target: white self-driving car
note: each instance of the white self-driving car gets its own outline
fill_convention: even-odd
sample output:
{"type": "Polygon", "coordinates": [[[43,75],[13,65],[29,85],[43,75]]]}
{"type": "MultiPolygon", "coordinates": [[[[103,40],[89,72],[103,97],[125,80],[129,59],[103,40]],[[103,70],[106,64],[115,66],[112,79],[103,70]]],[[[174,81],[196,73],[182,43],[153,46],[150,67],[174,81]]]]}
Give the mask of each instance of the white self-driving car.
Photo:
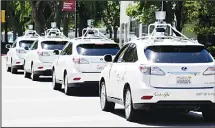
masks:
{"type": "Polygon", "coordinates": [[[65,94],[68,95],[73,91],[74,87],[86,85],[88,86],[91,85],[99,84],[99,80],[100,74],[103,69],[107,63],[104,60],[104,55],[106,54],[110,54],[114,56],[118,51],[119,50],[119,46],[113,41],[108,39],[103,35],[99,31],[98,29],[92,28],[83,29],[83,37],[71,39],[69,43],[68,42],[61,52],[58,58],[54,61],[52,69],[53,71],[53,88],[54,90],[58,90],[62,88],[64,88],[65,94]],[[85,35],[84,32],[85,30],[86,30],[85,35]]]}
{"type": "Polygon", "coordinates": [[[124,105],[125,109],[125,116],[128,121],[135,121],[138,113],[139,116],[139,110],[143,111],[156,109],[157,110],[163,109],[174,110],[173,112],[180,112],[199,111],[203,113],[204,119],[208,121],[215,120],[215,61],[211,55],[205,48],[203,45],[195,41],[189,39],[168,24],[157,23],[149,25],[154,27],[154,31],[147,36],[134,40],[132,40],[122,47],[113,60],[111,55],[107,55],[104,57],[106,62],[112,62],[104,68],[101,74],[100,81],[100,103],[103,111],[113,111],[116,103],[124,105]],[[171,35],[171,29],[170,34],[166,35],[164,33],[165,27],[169,27],[182,36],[183,37],[176,37],[171,35]]]}
{"type": "Polygon", "coordinates": [[[10,50],[7,52],[6,61],[7,71],[11,71],[12,74],[17,73],[18,68],[19,69],[23,69],[24,61],[24,57],[27,52],[28,52],[29,48],[33,43],[39,36],[39,34],[35,33],[37,32],[33,30],[29,30],[27,31],[26,31],[24,36],[21,36],[17,38],[11,46],[8,44],[5,46],[10,50]]]}
{"type": "Polygon", "coordinates": [[[44,37],[40,37],[31,45],[30,50],[25,56],[24,73],[24,77],[26,78],[30,78],[30,76],[32,80],[35,81],[39,80],[39,76],[51,76],[51,72],[52,66],[53,61],[57,58],[56,52],[58,52],[62,50],[62,49],[69,40],[69,39],[62,34],[59,29],[55,28],[51,29],[49,29],[49,30],[44,37]]]}

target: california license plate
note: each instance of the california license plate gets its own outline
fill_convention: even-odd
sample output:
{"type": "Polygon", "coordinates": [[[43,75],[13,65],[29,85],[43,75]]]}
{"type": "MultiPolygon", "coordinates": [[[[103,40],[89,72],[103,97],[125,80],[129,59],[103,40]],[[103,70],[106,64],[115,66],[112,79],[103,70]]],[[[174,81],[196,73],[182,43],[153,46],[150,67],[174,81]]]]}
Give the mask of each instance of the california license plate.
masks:
{"type": "Polygon", "coordinates": [[[191,84],[191,77],[187,77],[183,76],[184,77],[177,77],[176,82],[178,84],[191,84]]]}

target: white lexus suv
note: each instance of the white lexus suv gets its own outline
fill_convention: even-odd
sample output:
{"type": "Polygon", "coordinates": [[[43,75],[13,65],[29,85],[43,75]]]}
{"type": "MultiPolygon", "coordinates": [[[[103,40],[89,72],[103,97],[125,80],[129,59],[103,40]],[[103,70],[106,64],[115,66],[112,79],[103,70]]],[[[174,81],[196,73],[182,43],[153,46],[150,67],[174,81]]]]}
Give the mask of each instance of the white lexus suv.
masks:
{"type": "Polygon", "coordinates": [[[83,36],[79,38],[75,38],[71,40],[66,45],[61,52],[58,58],[54,61],[52,69],[53,71],[53,89],[55,90],[59,90],[64,87],[65,95],[69,95],[73,92],[75,88],[73,87],[88,85],[86,86],[92,85],[99,84],[99,80],[100,74],[103,69],[107,63],[104,60],[104,55],[109,54],[113,55],[113,56],[118,52],[119,48],[118,44],[117,44],[113,41],[108,39],[101,33],[100,33],[98,29],[94,28],[83,29],[83,36]],[[85,35],[84,32],[85,30],[86,30],[85,35]]]}
{"type": "Polygon", "coordinates": [[[7,53],[6,59],[6,63],[7,71],[11,71],[11,73],[16,74],[18,69],[23,69],[24,62],[24,58],[25,54],[29,51],[29,48],[33,43],[39,36],[40,35],[35,32],[37,31],[31,30],[27,30],[29,31],[25,31],[25,35],[17,38],[12,45],[12,46],[8,44],[5,46],[10,50],[7,53]]]}
{"type": "Polygon", "coordinates": [[[147,36],[131,41],[121,49],[113,60],[111,55],[106,55],[104,60],[111,63],[104,68],[101,74],[100,81],[100,103],[103,111],[113,111],[116,103],[124,105],[125,109],[125,116],[128,121],[133,121],[137,119],[139,110],[146,111],[161,108],[161,109],[174,110],[173,112],[181,112],[198,111],[202,112],[204,119],[207,121],[215,120],[215,61],[211,55],[205,48],[203,45],[188,39],[182,34],[168,24],[163,24],[152,24],[149,26],[154,26],[154,31],[147,36]],[[168,36],[164,34],[164,29],[169,26],[173,30],[178,33],[184,38],[172,36],[171,31],[168,36]]]}
{"type": "Polygon", "coordinates": [[[46,33],[45,37],[40,37],[31,45],[30,50],[25,56],[24,73],[24,77],[26,78],[30,78],[34,81],[35,81],[39,80],[39,76],[51,76],[52,63],[57,57],[58,52],[62,50],[62,49],[69,40],[69,39],[62,34],[59,29],[55,28],[51,29],[48,29],[50,30],[46,33]]]}

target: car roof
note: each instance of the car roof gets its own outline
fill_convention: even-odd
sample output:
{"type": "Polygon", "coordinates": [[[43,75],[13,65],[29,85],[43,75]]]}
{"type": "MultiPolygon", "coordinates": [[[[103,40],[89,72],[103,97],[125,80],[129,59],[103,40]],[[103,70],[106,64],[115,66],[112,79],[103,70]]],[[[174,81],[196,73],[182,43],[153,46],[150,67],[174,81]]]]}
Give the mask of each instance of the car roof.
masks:
{"type": "Polygon", "coordinates": [[[39,37],[38,40],[41,41],[69,41],[69,39],[64,37],[39,37]]]}
{"type": "Polygon", "coordinates": [[[73,38],[75,39],[71,39],[71,43],[72,42],[78,45],[79,44],[118,44],[112,40],[108,39],[100,38],[96,39],[88,38],[90,39],[82,38],[73,38]]]}
{"type": "Polygon", "coordinates": [[[155,38],[157,39],[152,39],[148,40],[147,37],[143,39],[137,39],[129,41],[128,43],[135,43],[138,47],[145,48],[151,46],[205,46],[202,44],[198,43],[198,42],[193,40],[189,40],[181,39],[176,37],[174,38],[159,39],[155,38]]]}
{"type": "Polygon", "coordinates": [[[37,40],[38,37],[33,37],[27,36],[29,37],[23,36],[19,36],[18,38],[17,36],[17,41],[26,40],[37,40]]]}

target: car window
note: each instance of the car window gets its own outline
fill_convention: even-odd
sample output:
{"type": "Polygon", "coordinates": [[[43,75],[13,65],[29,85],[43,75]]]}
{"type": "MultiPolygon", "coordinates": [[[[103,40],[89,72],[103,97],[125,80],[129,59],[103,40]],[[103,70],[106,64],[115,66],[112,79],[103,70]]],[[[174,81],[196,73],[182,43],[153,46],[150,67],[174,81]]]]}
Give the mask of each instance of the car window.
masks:
{"type": "Polygon", "coordinates": [[[116,44],[81,44],[77,46],[77,50],[78,54],[88,56],[103,56],[107,54],[116,55],[116,54],[119,50],[120,49],[118,45],[116,44]]]}
{"type": "Polygon", "coordinates": [[[72,54],[72,50],[73,46],[72,43],[69,43],[62,52],[61,55],[71,55],[72,54]]]}
{"type": "Polygon", "coordinates": [[[123,56],[129,45],[130,44],[126,44],[117,54],[116,57],[115,57],[113,62],[118,63],[123,62],[123,56]]]}
{"type": "Polygon", "coordinates": [[[62,50],[65,45],[68,41],[44,41],[40,43],[42,44],[41,45],[42,49],[49,50],[57,50],[55,49],[59,50],[62,50]]]}
{"type": "Polygon", "coordinates": [[[11,47],[14,48],[16,47],[17,40],[16,42],[15,40],[11,47]]]}
{"type": "Polygon", "coordinates": [[[23,48],[26,47],[30,47],[34,42],[34,40],[23,40],[19,41],[19,46],[23,48]]]}
{"type": "Polygon", "coordinates": [[[145,55],[148,60],[155,63],[206,63],[213,62],[213,60],[212,58],[206,49],[202,46],[151,46],[145,49],[145,55]]]}
{"type": "Polygon", "coordinates": [[[32,45],[30,49],[32,50],[36,50],[38,47],[38,40],[36,40],[32,45]]]}
{"type": "Polygon", "coordinates": [[[123,60],[126,62],[136,62],[138,60],[137,53],[136,45],[135,44],[131,44],[128,48],[123,57],[123,60]]]}

